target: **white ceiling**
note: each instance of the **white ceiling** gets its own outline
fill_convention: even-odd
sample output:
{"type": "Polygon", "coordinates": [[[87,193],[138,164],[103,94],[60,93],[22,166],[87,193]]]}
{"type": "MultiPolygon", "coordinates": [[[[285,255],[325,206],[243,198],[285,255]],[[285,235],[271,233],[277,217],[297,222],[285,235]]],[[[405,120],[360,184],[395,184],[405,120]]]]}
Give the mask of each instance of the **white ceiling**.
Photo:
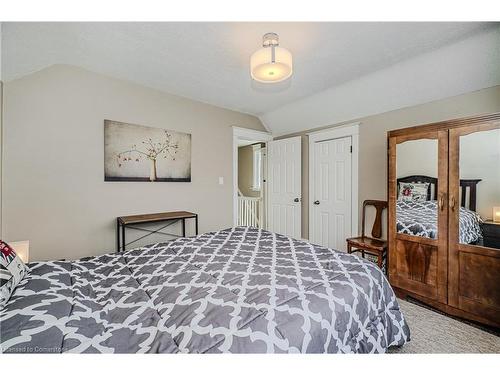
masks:
{"type": "Polygon", "coordinates": [[[500,26],[435,50],[425,53],[391,66],[335,86],[285,105],[259,116],[260,121],[269,128],[274,136],[278,136],[315,128],[333,125],[391,111],[452,97],[495,86],[500,85],[500,26]]]}
{"type": "Polygon", "coordinates": [[[390,66],[498,26],[493,23],[467,23],[2,23],[2,76],[5,82],[55,64],[71,64],[93,71],[132,81],[168,92],[219,106],[256,115],[261,117],[293,102],[390,66]],[[280,34],[281,46],[290,50],[294,58],[294,74],[289,82],[268,86],[252,82],[249,75],[249,56],[260,47],[262,35],[271,31],[280,34]]]}

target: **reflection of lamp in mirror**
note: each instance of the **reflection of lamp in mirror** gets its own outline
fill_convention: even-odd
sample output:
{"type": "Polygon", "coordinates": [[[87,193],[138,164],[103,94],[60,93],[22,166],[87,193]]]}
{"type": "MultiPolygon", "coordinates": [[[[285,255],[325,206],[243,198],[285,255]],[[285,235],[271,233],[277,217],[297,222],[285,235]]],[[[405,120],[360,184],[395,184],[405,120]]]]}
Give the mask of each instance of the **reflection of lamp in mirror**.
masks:
{"type": "Polygon", "coordinates": [[[27,241],[10,242],[9,244],[15,252],[24,263],[28,263],[29,261],[29,241],[25,240],[27,241]]]}
{"type": "Polygon", "coordinates": [[[496,222],[500,222],[500,207],[493,207],[493,221],[496,222]]]}

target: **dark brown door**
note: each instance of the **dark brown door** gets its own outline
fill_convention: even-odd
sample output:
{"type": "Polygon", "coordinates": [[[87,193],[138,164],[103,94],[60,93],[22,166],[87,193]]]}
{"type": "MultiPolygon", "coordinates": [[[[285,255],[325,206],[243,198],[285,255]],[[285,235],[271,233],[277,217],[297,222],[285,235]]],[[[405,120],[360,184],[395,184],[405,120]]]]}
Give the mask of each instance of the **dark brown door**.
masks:
{"type": "Polygon", "coordinates": [[[448,157],[448,130],[431,130],[433,131],[417,132],[389,137],[389,278],[392,285],[409,292],[443,303],[447,303],[447,271],[448,244],[447,227],[448,157]],[[404,180],[420,187],[429,185],[429,195],[419,203],[406,198],[401,192],[406,186],[404,180]]]}
{"type": "Polygon", "coordinates": [[[450,129],[449,148],[449,254],[449,280],[448,293],[449,305],[480,317],[493,325],[500,326],[500,246],[495,237],[500,233],[500,224],[493,221],[494,206],[500,206],[500,121],[496,120],[469,126],[450,129]]]}

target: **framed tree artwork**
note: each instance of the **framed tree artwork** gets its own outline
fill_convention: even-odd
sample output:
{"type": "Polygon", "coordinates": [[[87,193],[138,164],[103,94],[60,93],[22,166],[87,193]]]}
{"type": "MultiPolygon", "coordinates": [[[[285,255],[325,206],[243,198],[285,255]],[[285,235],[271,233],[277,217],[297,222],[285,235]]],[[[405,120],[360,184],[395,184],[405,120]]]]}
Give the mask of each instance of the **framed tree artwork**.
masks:
{"type": "Polygon", "coordinates": [[[104,131],[105,181],[137,181],[160,182],[191,182],[191,134],[169,130],[119,122],[115,121],[104,120],[104,131]]]}

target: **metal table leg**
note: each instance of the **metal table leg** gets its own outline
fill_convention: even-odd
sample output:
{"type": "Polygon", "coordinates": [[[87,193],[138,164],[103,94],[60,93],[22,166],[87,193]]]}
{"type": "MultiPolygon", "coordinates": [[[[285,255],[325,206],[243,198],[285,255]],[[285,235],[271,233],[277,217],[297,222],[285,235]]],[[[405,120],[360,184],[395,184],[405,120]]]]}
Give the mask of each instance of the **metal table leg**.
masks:
{"type": "Polygon", "coordinates": [[[120,250],[120,223],[119,219],[117,219],[116,224],[116,251],[119,252],[120,250]]]}
{"type": "Polygon", "coordinates": [[[125,235],[125,225],[122,223],[122,251],[125,251],[126,244],[125,235]]]}

